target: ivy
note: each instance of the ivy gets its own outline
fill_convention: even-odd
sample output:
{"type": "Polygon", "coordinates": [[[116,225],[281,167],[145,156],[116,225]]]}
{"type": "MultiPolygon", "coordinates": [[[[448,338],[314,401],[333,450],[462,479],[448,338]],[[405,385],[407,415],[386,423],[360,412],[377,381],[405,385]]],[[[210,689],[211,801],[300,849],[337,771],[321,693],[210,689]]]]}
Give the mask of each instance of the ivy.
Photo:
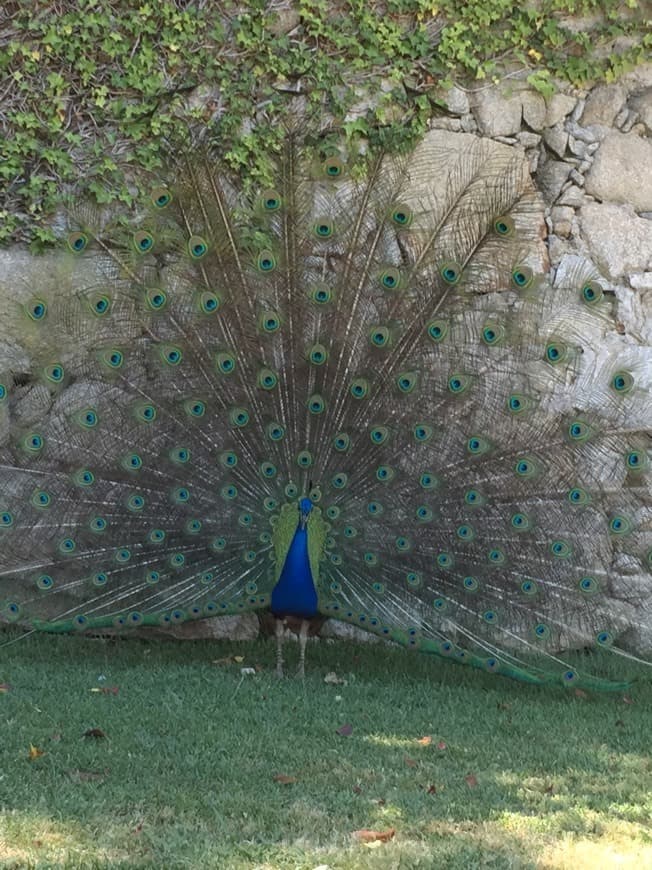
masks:
{"type": "Polygon", "coordinates": [[[182,148],[192,130],[203,129],[250,188],[270,181],[269,155],[277,152],[299,97],[306,112],[327,118],[344,132],[353,153],[359,141],[371,137],[393,149],[408,149],[421,134],[453,82],[477,88],[506,74],[521,76],[547,97],[554,91],[556,79],[580,85],[613,80],[650,55],[652,38],[643,18],[643,0],[542,0],[519,8],[510,0],[486,0],[476,3],[442,0],[292,0],[281,6],[271,0],[204,2],[104,0],[61,0],[56,4],[32,4],[7,0],[0,11],[0,76],[2,95],[0,122],[0,241],[27,240],[40,247],[53,240],[49,222],[63,191],[91,194],[101,203],[134,200],[136,180],[145,173],[155,177],[165,164],[167,151],[182,148]],[[572,15],[588,19],[587,27],[573,28],[572,15]],[[612,50],[616,40],[627,49],[612,50]]]}

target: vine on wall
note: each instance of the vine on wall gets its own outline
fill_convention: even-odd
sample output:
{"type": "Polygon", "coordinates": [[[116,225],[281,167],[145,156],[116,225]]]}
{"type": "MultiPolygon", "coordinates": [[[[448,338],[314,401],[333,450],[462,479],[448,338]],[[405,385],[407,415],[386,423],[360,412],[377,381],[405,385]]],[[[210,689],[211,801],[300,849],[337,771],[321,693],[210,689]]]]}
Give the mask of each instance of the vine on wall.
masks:
{"type": "Polygon", "coordinates": [[[638,0],[541,0],[522,6],[503,0],[466,4],[451,0],[286,0],[252,0],[248,2],[210,2],[102,0],[31,2],[8,0],[0,13],[0,241],[27,240],[38,248],[54,240],[48,221],[64,189],[83,189],[101,203],[135,200],[135,168],[155,174],[165,160],[165,149],[183,143],[194,125],[206,126],[228,162],[249,186],[265,182],[270,169],[265,157],[279,147],[285,120],[299,94],[307,111],[331,114],[350,140],[377,135],[392,149],[407,146],[424,131],[428,119],[441,105],[446,88],[457,82],[471,87],[509,75],[522,77],[546,96],[553,92],[555,79],[578,85],[613,79],[649,55],[652,43],[638,0]]]}

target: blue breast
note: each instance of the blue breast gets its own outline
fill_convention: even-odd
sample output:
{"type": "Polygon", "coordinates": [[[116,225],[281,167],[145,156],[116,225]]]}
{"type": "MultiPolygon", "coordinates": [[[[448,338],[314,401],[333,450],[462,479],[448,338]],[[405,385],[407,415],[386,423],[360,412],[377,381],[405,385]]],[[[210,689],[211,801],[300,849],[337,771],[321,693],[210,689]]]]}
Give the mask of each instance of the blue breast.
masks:
{"type": "Polygon", "coordinates": [[[305,523],[300,520],[291,544],[280,576],[272,592],[271,609],[274,615],[278,616],[291,615],[307,619],[317,616],[318,599],[310,567],[308,552],[308,535],[305,523]]]}

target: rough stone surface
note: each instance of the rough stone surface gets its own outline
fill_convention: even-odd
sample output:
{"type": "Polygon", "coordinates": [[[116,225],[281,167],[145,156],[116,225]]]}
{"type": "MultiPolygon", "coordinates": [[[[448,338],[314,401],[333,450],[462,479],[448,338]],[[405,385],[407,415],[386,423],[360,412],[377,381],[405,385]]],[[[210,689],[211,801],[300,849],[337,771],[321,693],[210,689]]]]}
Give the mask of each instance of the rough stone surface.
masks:
{"type": "Polygon", "coordinates": [[[588,145],[580,140],[575,139],[574,137],[567,134],[568,140],[568,147],[572,154],[579,157],[585,157],[589,148],[593,147],[593,145],[588,145]]]}
{"type": "Polygon", "coordinates": [[[556,234],[563,238],[567,238],[571,235],[573,218],[575,213],[573,208],[563,206],[553,207],[551,214],[554,230],[556,234]]]}
{"type": "Polygon", "coordinates": [[[546,129],[542,135],[546,144],[557,156],[563,158],[569,141],[569,135],[561,122],[553,127],[546,129]]]}
{"type": "Polygon", "coordinates": [[[600,85],[594,88],[587,99],[581,119],[583,126],[588,126],[595,124],[611,126],[622,108],[626,97],[625,89],[619,84],[611,84],[609,85],[600,85]]]}
{"type": "Polygon", "coordinates": [[[554,93],[547,102],[546,109],[545,126],[548,127],[554,126],[564,120],[574,109],[577,104],[577,99],[562,93],[554,93]]]}
{"type": "Polygon", "coordinates": [[[537,147],[541,140],[541,135],[527,131],[521,131],[516,137],[520,145],[527,149],[537,147]]]}
{"type": "Polygon", "coordinates": [[[652,61],[644,64],[640,64],[628,73],[624,75],[620,81],[620,84],[627,89],[630,94],[636,94],[648,88],[652,87],[652,61]]]}
{"type": "Polygon", "coordinates": [[[542,95],[534,91],[526,91],[521,94],[522,112],[522,117],[525,124],[534,131],[540,132],[546,124],[547,114],[547,109],[545,101],[542,95]]]}
{"type": "MultiPolygon", "coordinates": [[[[255,640],[260,636],[259,623],[255,613],[246,613],[241,615],[231,616],[221,616],[195,620],[174,625],[160,626],[150,626],[138,628],[129,628],[127,637],[132,638],[172,638],[176,640],[223,640],[242,641],[255,640]]],[[[118,630],[112,627],[104,629],[91,629],[84,633],[90,637],[107,637],[124,636],[124,630],[118,630]]]]}
{"type": "Polygon", "coordinates": [[[626,107],[624,107],[614,121],[614,126],[619,128],[623,132],[629,132],[632,128],[636,119],[636,114],[626,107]]]}
{"type": "Polygon", "coordinates": [[[492,137],[497,136],[512,136],[520,132],[522,116],[522,104],[520,95],[505,97],[496,89],[491,89],[475,96],[475,103],[473,107],[473,113],[479,129],[483,135],[492,137]]]}
{"type": "Polygon", "coordinates": [[[617,279],[628,274],[649,271],[652,267],[652,222],[639,218],[631,207],[609,203],[589,203],[579,210],[581,233],[587,243],[593,259],[597,262],[610,278],[617,279]]]}
{"type": "Polygon", "coordinates": [[[477,124],[473,114],[470,113],[461,117],[461,128],[463,132],[471,133],[477,131],[477,124]]]}
{"type": "Polygon", "coordinates": [[[571,114],[570,118],[569,123],[574,123],[578,122],[584,110],[586,104],[586,100],[587,99],[583,98],[578,100],[571,114]]]}
{"type": "MultiPolygon", "coordinates": [[[[160,629],[161,633],[179,639],[195,640],[200,639],[227,639],[238,641],[253,640],[259,636],[259,622],[255,614],[250,613],[234,616],[214,617],[186,622],[160,629]]],[[[146,631],[149,635],[149,629],[143,630],[143,637],[146,631]]]]}
{"type": "Polygon", "coordinates": [[[610,132],[610,128],[602,126],[596,125],[589,127],[585,127],[573,121],[567,121],[564,126],[574,138],[587,144],[591,144],[602,141],[610,132]]]}
{"type": "Polygon", "coordinates": [[[563,186],[568,178],[572,168],[568,163],[559,161],[549,160],[538,173],[537,179],[545,198],[546,202],[551,203],[555,201],[561,192],[563,186]]]}
{"type": "Polygon", "coordinates": [[[637,211],[645,211],[652,210],[652,141],[639,137],[633,133],[625,134],[612,131],[605,139],[596,153],[594,162],[586,179],[586,191],[598,199],[619,203],[629,203],[637,211]]]}
{"type": "Polygon", "coordinates": [[[571,185],[564,190],[558,200],[558,204],[569,206],[576,208],[582,206],[586,200],[585,192],[581,188],[571,184],[571,185]]]}
{"type": "Polygon", "coordinates": [[[551,232],[547,239],[547,243],[551,261],[553,263],[557,263],[565,256],[572,252],[572,248],[568,240],[562,239],[551,232]]]}
{"type": "Polygon", "coordinates": [[[636,114],[639,120],[645,127],[649,133],[652,133],[652,87],[649,87],[631,98],[629,102],[631,107],[636,114]]]}
{"type": "MultiPolygon", "coordinates": [[[[627,112],[627,116],[622,124],[619,125],[621,132],[628,133],[632,131],[636,122],[638,119],[638,115],[634,112],[628,109],[627,112]]],[[[637,133],[638,137],[642,135],[641,133],[637,133]]]]}
{"type": "MultiPolygon", "coordinates": [[[[645,366],[639,366],[640,371],[637,370],[637,379],[644,375],[646,382],[642,385],[648,394],[652,394],[652,293],[634,290],[622,283],[615,286],[615,292],[618,304],[617,311],[617,326],[622,334],[632,338],[642,346],[647,353],[645,366]]],[[[643,423],[628,419],[628,425],[638,425],[652,432],[652,421],[648,410],[646,419],[643,423]]],[[[623,362],[618,358],[619,365],[623,362]]]]}
{"type": "Polygon", "coordinates": [[[535,176],[537,172],[541,156],[540,150],[536,149],[532,149],[528,151],[529,157],[529,170],[531,175],[535,176]]]}
{"type": "Polygon", "coordinates": [[[372,643],[383,642],[382,638],[360,629],[353,625],[335,620],[330,619],[325,622],[320,631],[320,636],[324,638],[329,638],[347,640],[351,640],[357,642],[370,642],[372,643]]]}
{"type": "Polygon", "coordinates": [[[437,129],[446,130],[452,132],[458,132],[462,130],[462,124],[460,118],[441,117],[439,118],[435,118],[430,121],[430,129],[437,129]]]}
{"type": "Polygon", "coordinates": [[[275,35],[280,36],[293,30],[300,25],[301,19],[298,9],[292,9],[285,5],[275,10],[276,14],[269,28],[275,35]]]}
{"type": "Polygon", "coordinates": [[[559,24],[566,30],[572,33],[589,33],[595,30],[596,26],[600,21],[600,15],[598,12],[588,13],[582,16],[573,11],[572,14],[570,11],[566,12],[562,5],[558,19],[559,24]]]}
{"type": "Polygon", "coordinates": [[[631,286],[637,290],[648,291],[652,291],[652,271],[630,274],[629,279],[631,286]]]}
{"type": "Polygon", "coordinates": [[[468,113],[470,109],[469,99],[466,92],[455,86],[446,92],[446,104],[448,111],[455,115],[464,115],[468,113]]]}

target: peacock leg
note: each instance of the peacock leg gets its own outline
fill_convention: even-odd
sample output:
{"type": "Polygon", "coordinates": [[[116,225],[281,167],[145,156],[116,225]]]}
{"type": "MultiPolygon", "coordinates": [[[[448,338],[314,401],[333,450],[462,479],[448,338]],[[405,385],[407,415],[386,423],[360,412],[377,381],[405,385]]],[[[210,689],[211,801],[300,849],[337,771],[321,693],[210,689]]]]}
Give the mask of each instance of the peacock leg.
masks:
{"type": "Polygon", "coordinates": [[[299,635],[300,654],[297,675],[304,679],[305,676],[305,653],[308,636],[309,621],[304,619],[301,623],[299,635]]]}
{"type": "Polygon", "coordinates": [[[283,652],[282,648],[285,628],[283,620],[280,619],[276,619],[275,626],[275,632],[277,648],[276,651],[276,675],[279,679],[283,677],[283,652]]]}

